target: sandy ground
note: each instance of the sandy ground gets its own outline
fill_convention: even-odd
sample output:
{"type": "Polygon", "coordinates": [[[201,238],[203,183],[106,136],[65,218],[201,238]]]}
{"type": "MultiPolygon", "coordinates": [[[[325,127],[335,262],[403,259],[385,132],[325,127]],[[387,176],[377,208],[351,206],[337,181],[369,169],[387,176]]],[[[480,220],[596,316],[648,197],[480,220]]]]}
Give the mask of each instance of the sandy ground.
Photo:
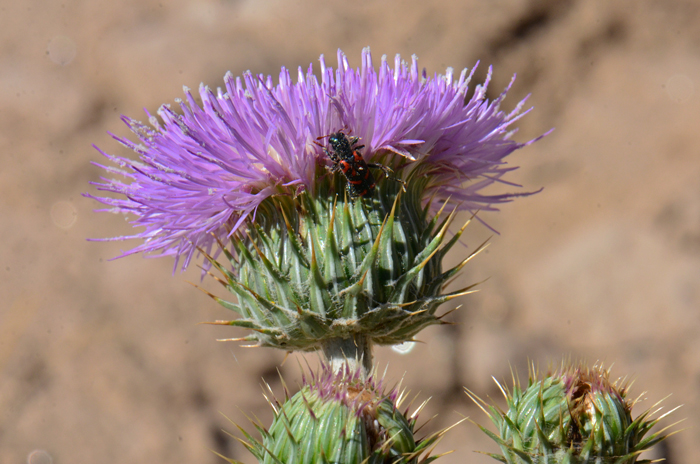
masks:
{"type": "MultiPolygon", "coordinates": [[[[81,196],[102,173],[89,162],[101,160],[92,143],[122,156],[128,153],[106,133],[127,134],[119,115],[139,118],[182,95],[182,86],[221,85],[224,73],[250,70],[276,75],[281,67],[309,66],[322,53],[332,59],[341,47],[357,67],[362,46],[371,46],[374,57],[417,54],[429,73],[472,66],[477,60],[494,66],[493,96],[518,72],[506,109],[530,92],[535,111],[523,120],[518,138],[523,141],[556,127],[551,136],[513,156],[510,162],[522,166],[510,179],[543,193],[505,205],[500,213],[483,217],[499,231],[487,252],[474,260],[463,277],[465,284],[490,277],[479,294],[463,298],[457,327],[427,329],[420,337],[425,343],[404,356],[385,348],[377,352],[378,363],[422,398],[433,397],[424,417],[440,414],[426,429],[449,425],[466,415],[482,423],[487,420],[460,390],[465,385],[481,396],[499,397],[491,377],[508,380],[511,364],[525,376],[529,359],[543,367],[566,356],[614,364],[613,375],[635,378],[632,396],[647,392],[637,412],[670,394],[665,406],[685,405],[675,416],[688,428],[651,454],[673,464],[693,462],[700,451],[700,181],[700,1],[604,0],[359,1],[225,0],[53,1],[0,1],[0,242],[0,463],[218,463],[210,448],[245,462],[254,462],[241,445],[222,431],[235,429],[225,416],[245,425],[244,411],[268,422],[272,416],[259,390],[263,378],[279,391],[276,369],[293,385],[298,377],[298,359],[290,359],[280,368],[285,354],[213,341],[232,332],[196,323],[228,316],[224,310],[185,282],[198,280],[198,271],[172,275],[172,260],[145,260],[138,256],[109,262],[127,243],[86,243],[86,238],[129,234],[131,228],[121,217],[91,212],[98,204],[81,196]]],[[[496,462],[472,450],[495,451],[496,447],[471,423],[454,428],[437,450],[457,449],[439,463],[496,462]]],[[[492,233],[478,224],[466,232],[470,248],[492,233]]]]}

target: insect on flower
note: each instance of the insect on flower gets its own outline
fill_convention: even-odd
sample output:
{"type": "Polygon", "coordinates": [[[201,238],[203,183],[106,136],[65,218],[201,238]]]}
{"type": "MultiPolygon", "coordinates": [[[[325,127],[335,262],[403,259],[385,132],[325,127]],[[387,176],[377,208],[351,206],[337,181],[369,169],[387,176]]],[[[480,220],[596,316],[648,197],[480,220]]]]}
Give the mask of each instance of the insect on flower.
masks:
{"type": "Polygon", "coordinates": [[[386,177],[401,183],[405,191],[405,182],[390,175],[393,171],[387,166],[374,163],[367,163],[359,151],[365,145],[357,145],[359,137],[347,136],[342,130],[329,135],[318,137],[317,140],[329,137],[330,149],[317,142],[334,164],[330,169],[331,173],[342,172],[347,181],[347,191],[352,198],[364,197],[372,194],[376,185],[375,179],[369,168],[382,169],[386,177]]]}

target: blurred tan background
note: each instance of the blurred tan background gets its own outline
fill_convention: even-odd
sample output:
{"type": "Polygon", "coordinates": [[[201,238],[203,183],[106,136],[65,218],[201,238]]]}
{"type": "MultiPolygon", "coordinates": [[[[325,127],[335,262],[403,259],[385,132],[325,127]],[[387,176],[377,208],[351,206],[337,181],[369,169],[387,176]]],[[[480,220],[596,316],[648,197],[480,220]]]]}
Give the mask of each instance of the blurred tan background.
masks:
{"type": "MultiPolygon", "coordinates": [[[[509,179],[544,192],[503,206],[501,213],[482,216],[501,233],[464,273],[465,284],[491,277],[453,318],[457,326],[427,329],[420,337],[425,342],[403,356],[386,347],[377,351],[377,363],[421,398],[433,397],[423,417],[440,414],[425,430],[448,425],[467,415],[481,423],[488,421],[460,390],[465,385],[482,397],[500,398],[491,377],[508,381],[512,364],[525,380],[528,359],[543,367],[566,356],[614,364],[613,375],[635,378],[632,396],[648,392],[637,413],[671,393],[664,406],[685,405],[675,418],[687,418],[684,430],[647,457],[666,457],[671,464],[694,462],[700,451],[700,164],[700,2],[691,0],[572,0],[374,1],[212,0],[76,1],[0,0],[0,372],[0,463],[218,463],[211,449],[246,462],[254,462],[241,445],[221,431],[236,429],[224,416],[246,425],[245,412],[269,423],[271,414],[259,390],[263,378],[280,393],[276,372],[285,353],[245,349],[213,340],[241,333],[196,323],[230,315],[185,282],[199,280],[198,270],[172,275],[172,260],[135,257],[107,261],[136,243],[88,243],[85,238],[130,234],[130,227],[122,217],[92,212],[99,204],[80,196],[103,173],[89,161],[103,162],[92,143],[114,154],[128,154],[106,132],[128,135],[119,115],[145,119],[143,107],[151,111],[182,96],[182,86],[219,86],[226,71],[239,75],[248,69],[276,76],[281,66],[305,68],[323,52],[335,68],[335,51],[341,47],[357,67],[362,46],[370,46],[377,63],[382,54],[417,55],[430,74],[482,64],[477,76],[482,80],[489,63],[496,69],[489,96],[497,96],[516,71],[519,77],[503,108],[509,109],[530,92],[535,111],[521,122],[521,142],[557,127],[546,139],[513,155],[508,161],[522,167],[509,179]]],[[[495,463],[472,450],[495,451],[496,447],[468,421],[452,431],[437,450],[457,449],[438,463],[495,463]]],[[[492,234],[479,224],[465,233],[470,249],[492,234]]],[[[299,360],[291,358],[280,369],[291,386],[297,381],[299,360]]]]}

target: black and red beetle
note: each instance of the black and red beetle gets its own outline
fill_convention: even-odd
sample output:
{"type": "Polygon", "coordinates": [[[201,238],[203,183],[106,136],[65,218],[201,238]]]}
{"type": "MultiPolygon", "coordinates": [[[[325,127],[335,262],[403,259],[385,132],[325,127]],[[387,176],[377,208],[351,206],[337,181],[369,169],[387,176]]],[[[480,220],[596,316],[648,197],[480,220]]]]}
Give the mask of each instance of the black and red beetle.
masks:
{"type": "Polygon", "coordinates": [[[364,197],[372,194],[376,185],[375,179],[369,168],[383,169],[382,170],[387,178],[391,178],[401,183],[405,188],[405,184],[402,180],[389,176],[392,171],[389,167],[380,164],[372,163],[367,163],[359,151],[365,145],[357,145],[359,138],[351,136],[349,138],[343,131],[339,131],[326,136],[318,137],[317,140],[329,137],[330,150],[317,142],[318,145],[322,147],[327,156],[332,160],[334,166],[329,170],[333,173],[342,172],[347,181],[347,190],[351,198],[364,197]]]}

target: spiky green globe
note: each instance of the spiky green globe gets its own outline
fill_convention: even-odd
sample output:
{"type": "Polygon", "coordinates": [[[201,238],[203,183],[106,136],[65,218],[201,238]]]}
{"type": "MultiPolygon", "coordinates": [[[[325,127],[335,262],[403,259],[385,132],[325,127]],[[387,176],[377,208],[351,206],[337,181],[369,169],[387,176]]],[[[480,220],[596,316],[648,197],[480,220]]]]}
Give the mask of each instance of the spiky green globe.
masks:
{"type": "Polygon", "coordinates": [[[525,390],[516,383],[511,391],[501,386],[509,408],[505,412],[472,396],[479,403],[488,409],[487,413],[497,428],[496,434],[481,427],[501,448],[502,455],[490,454],[494,458],[506,464],[538,464],[542,463],[563,464],[628,464],[650,462],[645,460],[638,460],[640,454],[665,438],[662,431],[644,437],[660,418],[648,419],[649,409],[633,420],[631,413],[634,402],[627,399],[627,386],[618,382],[610,383],[609,372],[598,365],[591,368],[579,367],[564,367],[558,372],[538,380],[533,373],[525,390]]]}
{"type": "Polygon", "coordinates": [[[361,337],[380,345],[398,344],[410,340],[423,328],[441,322],[435,310],[447,300],[468,292],[469,288],[445,294],[444,287],[474,253],[453,269],[443,272],[440,264],[448,251],[459,239],[462,231],[450,236],[447,229],[455,215],[429,214],[430,208],[422,204],[426,180],[411,179],[404,194],[398,182],[387,180],[378,183],[373,195],[354,199],[345,194],[338,177],[328,176],[319,182],[315,192],[306,192],[293,199],[287,196],[270,197],[259,206],[255,220],[249,223],[246,233],[237,233],[232,237],[234,253],[225,252],[234,271],[212,260],[225,277],[221,282],[238,298],[237,304],[215,297],[222,305],[240,314],[240,319],[215,323],[252,329],[252,334],[243,339],[257,345],[292,350],[310,351],[322,348],[331,340],[356,340],[361,337]]]}
{"type": "Polygon", "coordinates": [[[437,433],[418,441],[414,436],[414,430],[417,419],[415,413],[409,417],[399,411],[401,399],[396,391],[382,392],[381,382],[377,385],[371,376],[365,380],[359,371],[344,370],[335,373],[327,366],[296,394],[281,404],[271,401],[275,415],[272,425],[266,429],[259,427],[263,440],[256,440],[246,433],[248,441],[244,442],[261,464],[312,464],[317,463],[350,464],[427,463],[437,458],[427,455],[443,432],[437,433]]]}

